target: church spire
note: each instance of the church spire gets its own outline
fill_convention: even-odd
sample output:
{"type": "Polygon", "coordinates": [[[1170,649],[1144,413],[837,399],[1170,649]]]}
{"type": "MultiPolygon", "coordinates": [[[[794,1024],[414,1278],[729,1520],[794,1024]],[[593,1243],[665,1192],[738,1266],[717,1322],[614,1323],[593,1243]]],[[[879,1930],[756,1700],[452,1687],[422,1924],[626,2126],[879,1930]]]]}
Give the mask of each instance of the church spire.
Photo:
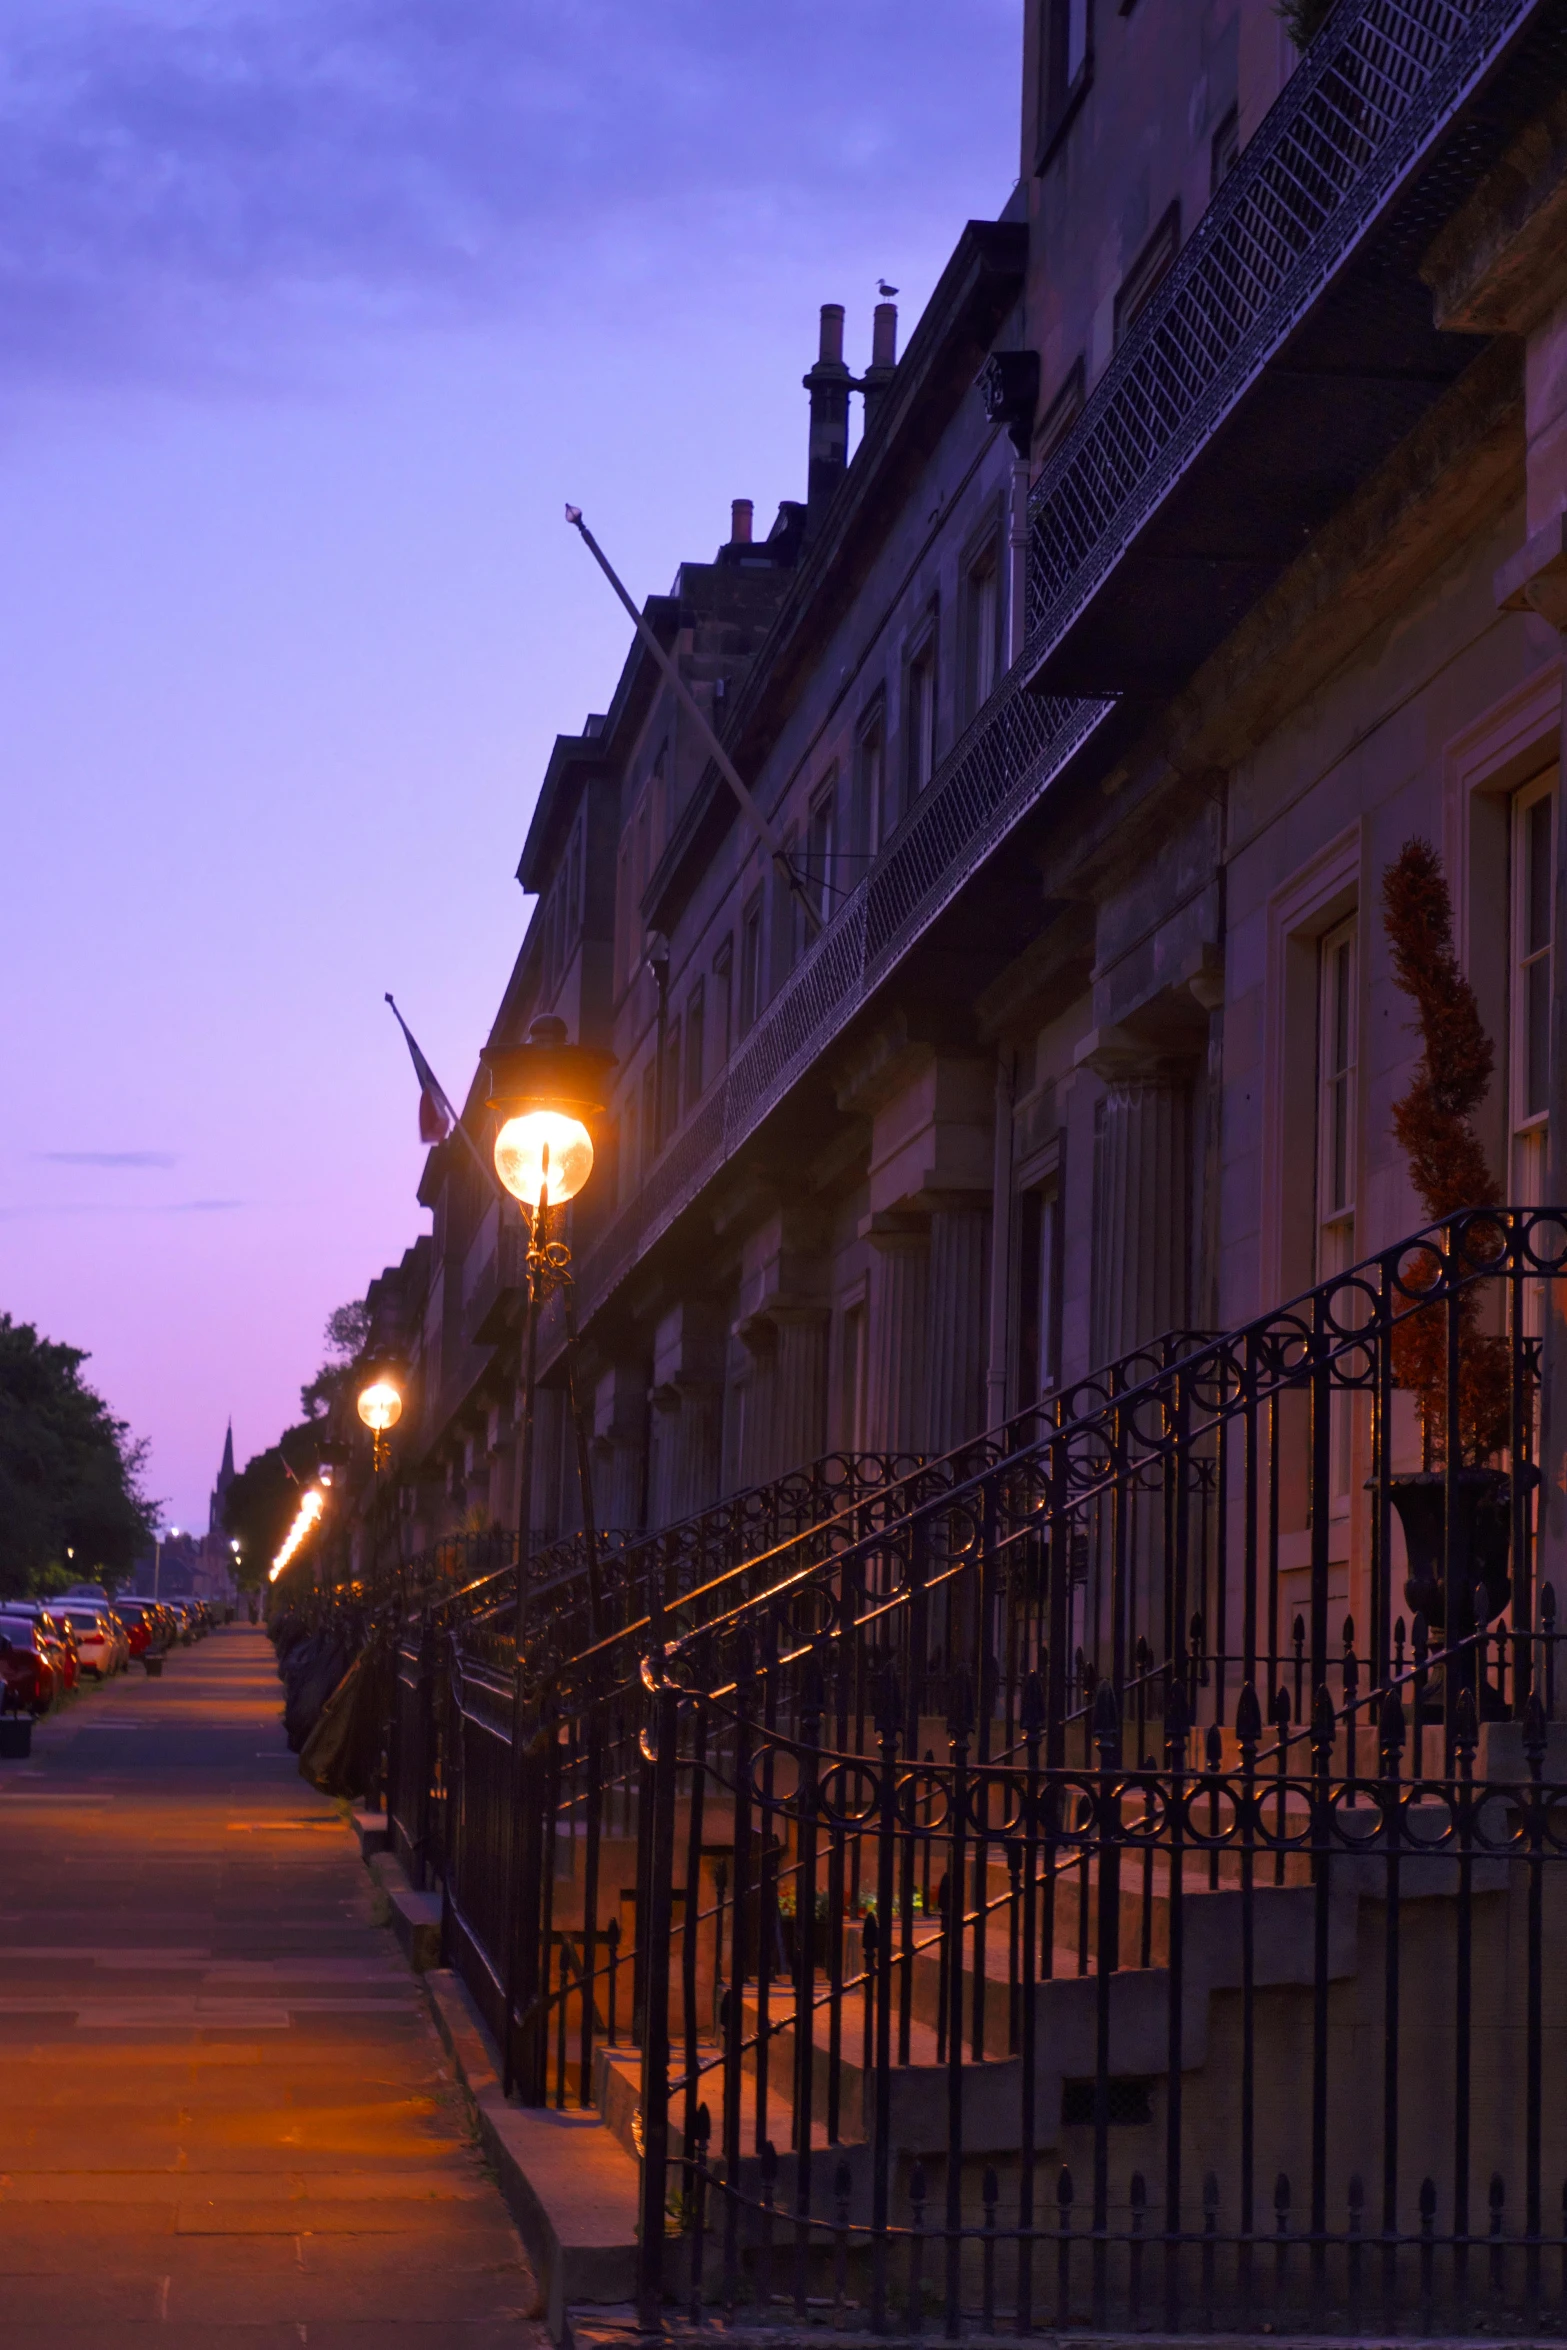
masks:
{"type": "Polygon", "coordinates": [[[236,1475],[233,1447],[232,1422],[231,1417],[227,1427],[221,1464],[209,1505],[209,1534],[220,1535],[225,1534],[224,1496],[236,1475]]]}

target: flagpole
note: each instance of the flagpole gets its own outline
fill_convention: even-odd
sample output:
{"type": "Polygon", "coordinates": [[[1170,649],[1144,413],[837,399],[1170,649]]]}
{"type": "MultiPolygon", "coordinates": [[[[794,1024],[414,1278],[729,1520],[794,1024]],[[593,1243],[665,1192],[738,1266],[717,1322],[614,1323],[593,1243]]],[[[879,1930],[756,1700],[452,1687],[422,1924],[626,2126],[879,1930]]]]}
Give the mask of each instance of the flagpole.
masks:
{"type": "Polygon", "coordinates": [[[778,872],[802,907],[811,933],[821,932],[823,919],[770,822],[744,781],[671,657],[617,575],[577,507],[568,503],[565,508],[567,523],[575,527],[616,594],[645,646],[671,685],[778,872]]]}

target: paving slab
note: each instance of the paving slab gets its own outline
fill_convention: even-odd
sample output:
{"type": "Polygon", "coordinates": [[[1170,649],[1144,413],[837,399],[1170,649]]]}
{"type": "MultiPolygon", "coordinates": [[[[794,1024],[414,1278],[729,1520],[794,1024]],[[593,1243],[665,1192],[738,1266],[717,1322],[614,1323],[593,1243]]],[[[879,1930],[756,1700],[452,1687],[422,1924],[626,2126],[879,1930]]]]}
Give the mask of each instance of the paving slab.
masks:
{"type": "Polygon", "coordinates": [[[0,2306],[6,2350],[70,2350],[146,2342],[160,2350],[270,2350],[273,2343],[323,2350],[537,2350],[545,2342],[534,2270],[473,2136],[469,2113],[416,1981],[376,1918],[351,1819],[300,1781],[281,1732],[281,1689],[264,1635],[237,1625],[172,1656],[161,1679],[122,1679],[38,1728],[29,1762],[0,1768],[0,2044],[8,2119],[0,2156],[0,2306]]]}

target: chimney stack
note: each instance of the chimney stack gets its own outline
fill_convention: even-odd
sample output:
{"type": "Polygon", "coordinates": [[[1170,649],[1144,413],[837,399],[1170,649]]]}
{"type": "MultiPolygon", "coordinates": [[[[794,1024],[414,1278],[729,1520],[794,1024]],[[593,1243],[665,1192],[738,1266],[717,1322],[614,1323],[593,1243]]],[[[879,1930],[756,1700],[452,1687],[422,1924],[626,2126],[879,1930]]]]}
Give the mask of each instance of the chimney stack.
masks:
{"type": "Polygon", "coordinates": [[[753,501],[745,498],[738,498],[731,501],[731,545],[751,545],[753,536],[753,501]]]}
{"type": "Polygon", "coordinates": [[[890,301],[883,301],[876,306],[873,316],[872,360],[862,380],[865,432],[871,432],[897,366],[897,307],[890,301]]]}
{"type": "Polygon", "coordinates": [[[810,398],[807,501],[808,527],[814,530],[842,479],[847,466],[849,399],[852,379],[843,361],[844,306],[830,303],[821,306],[818,362],[802,380],[810,398]]]}

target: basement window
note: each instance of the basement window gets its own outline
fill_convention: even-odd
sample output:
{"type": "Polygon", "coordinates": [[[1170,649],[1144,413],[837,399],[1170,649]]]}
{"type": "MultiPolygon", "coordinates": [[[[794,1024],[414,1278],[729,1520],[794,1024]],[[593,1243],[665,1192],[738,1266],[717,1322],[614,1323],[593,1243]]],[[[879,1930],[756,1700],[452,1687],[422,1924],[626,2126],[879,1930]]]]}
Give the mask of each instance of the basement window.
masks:
{"type": "MultiPolygon", "coordinates": [[[[1147,2079],[1122,2077],[1107,2081],[1108,2122],[1112,2126],[1146,2126],[1152,2123],[1151,2084],[1147,2079]]],[[[1095,2122],[1096,2084],[1092,2079],[1063,2082],[1061,2117],[1063,2126],[1093,2126],[1095,2122]]]]}

